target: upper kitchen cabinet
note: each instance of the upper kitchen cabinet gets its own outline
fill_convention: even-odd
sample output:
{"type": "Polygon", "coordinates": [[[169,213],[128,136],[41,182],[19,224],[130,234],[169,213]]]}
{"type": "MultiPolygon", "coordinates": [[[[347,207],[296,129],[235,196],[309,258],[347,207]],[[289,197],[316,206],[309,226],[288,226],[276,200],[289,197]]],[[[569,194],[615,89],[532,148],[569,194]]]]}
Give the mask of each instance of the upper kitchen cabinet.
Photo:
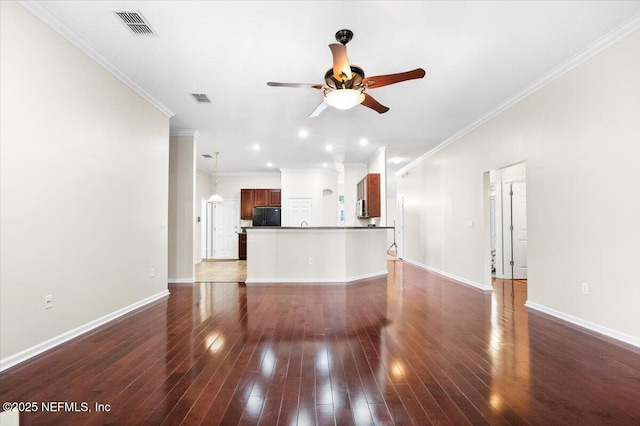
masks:
{"type": "Polygon", "coordinates": [[[242,220],[252,220],[252,212],[254,204],[254,189],[241,189],[241,210],[240,215],[242,220]]]}
{"type": "Polygon", "coordinates": [[[281,190],[279,189],[270,189],[269,192],[269,205],[272,206],[281,206],[281,190]]]}
{"type": "Polygon", "coordinates": [[[380,217],[381,208],[380,195],[380,174],[376,173],[369,173],[357,185],[358,204],[357,213],[358,218],[371,218],[380,217]]]}
{"type": "Polygon", "coordinates": [[[269,189],[254,189],[254,206],[268,206],[269,204],[269,189]]]}
{"type": "Polygon", "coordinates": [[[253,207],[260,207],[264,206],[277,207],[281,205],[281,189],[241,189],[241,220],[252,220],[253,207]]]}

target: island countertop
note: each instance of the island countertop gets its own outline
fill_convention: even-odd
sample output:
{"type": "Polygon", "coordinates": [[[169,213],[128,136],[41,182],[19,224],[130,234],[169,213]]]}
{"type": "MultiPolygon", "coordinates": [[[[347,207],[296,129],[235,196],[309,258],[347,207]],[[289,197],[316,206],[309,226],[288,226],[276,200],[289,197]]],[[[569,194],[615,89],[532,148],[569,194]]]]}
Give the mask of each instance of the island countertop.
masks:
{"type": "Polygon", "coordinates": [[[385,227],[381,226],[369,227],[362,227],[340,226],[307,226],[301,227],[281,226],[257,226],[255,227],[245,227],[242,229],[249,230],[273,229],[294,230],[324,230],[322,229],[331,230],[361,230],[390,229],[394,229],[394,227],[385,227]]]}
{"type": "Polygon", "coordinates": [[[394,227],[276,227],[263,226],[259,227],[247,227],[247,277],[245,283],[249,285],[287,283],[294,284],[345,284],[363,279],[375,277],[387,274],[387,255],[386,251],[387,231],[394,227]]]}

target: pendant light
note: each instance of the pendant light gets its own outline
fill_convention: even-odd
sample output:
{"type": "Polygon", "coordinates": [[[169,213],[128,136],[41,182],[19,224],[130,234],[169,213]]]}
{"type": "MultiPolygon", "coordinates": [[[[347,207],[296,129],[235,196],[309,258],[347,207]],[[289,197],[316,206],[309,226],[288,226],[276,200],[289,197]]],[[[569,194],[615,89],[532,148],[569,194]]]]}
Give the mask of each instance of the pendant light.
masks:
{"type": "Polygon", "coordinates": [[[217,178],[218,160],[218,156],[219,152],[215,152],[215,166],[213,178],[214,185],[213,186],[213,195],[208,199],[208,203],[217,204],[222,204],[225,200],[218,194],[217,189],[217,178]]]}

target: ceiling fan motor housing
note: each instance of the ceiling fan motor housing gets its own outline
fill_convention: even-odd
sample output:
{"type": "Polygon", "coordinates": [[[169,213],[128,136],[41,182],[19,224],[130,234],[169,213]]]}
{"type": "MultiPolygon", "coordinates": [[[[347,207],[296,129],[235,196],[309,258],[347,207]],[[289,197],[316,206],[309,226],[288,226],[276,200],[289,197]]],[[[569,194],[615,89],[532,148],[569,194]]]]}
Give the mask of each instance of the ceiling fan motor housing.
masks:
{"type": "Polygon", "coordinates": [[[352,75],[351,79],[343,82],[335,78],[334,75],[333,68],[329,69],[325,74],[325,81],[328,86],[333,89],[339,89],[343,88],[350,89],[361,86],[365,76],[363,69],[357,66],[350,65],[352,75]]]}

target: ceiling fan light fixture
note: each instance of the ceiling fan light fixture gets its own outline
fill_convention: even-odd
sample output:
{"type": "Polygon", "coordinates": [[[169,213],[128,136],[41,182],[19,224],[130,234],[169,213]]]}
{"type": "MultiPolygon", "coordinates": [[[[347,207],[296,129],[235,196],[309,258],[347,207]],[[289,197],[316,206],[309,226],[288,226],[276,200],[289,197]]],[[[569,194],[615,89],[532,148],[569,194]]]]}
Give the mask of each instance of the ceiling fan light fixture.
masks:
{"type": "Polygon", "coordinates": [[[325,102],[336,109],[345,110],[352,108],[360,104],[364,101],[365,97],[362,89],[335,89],[337,90],[325,91],[325,102]]]}

